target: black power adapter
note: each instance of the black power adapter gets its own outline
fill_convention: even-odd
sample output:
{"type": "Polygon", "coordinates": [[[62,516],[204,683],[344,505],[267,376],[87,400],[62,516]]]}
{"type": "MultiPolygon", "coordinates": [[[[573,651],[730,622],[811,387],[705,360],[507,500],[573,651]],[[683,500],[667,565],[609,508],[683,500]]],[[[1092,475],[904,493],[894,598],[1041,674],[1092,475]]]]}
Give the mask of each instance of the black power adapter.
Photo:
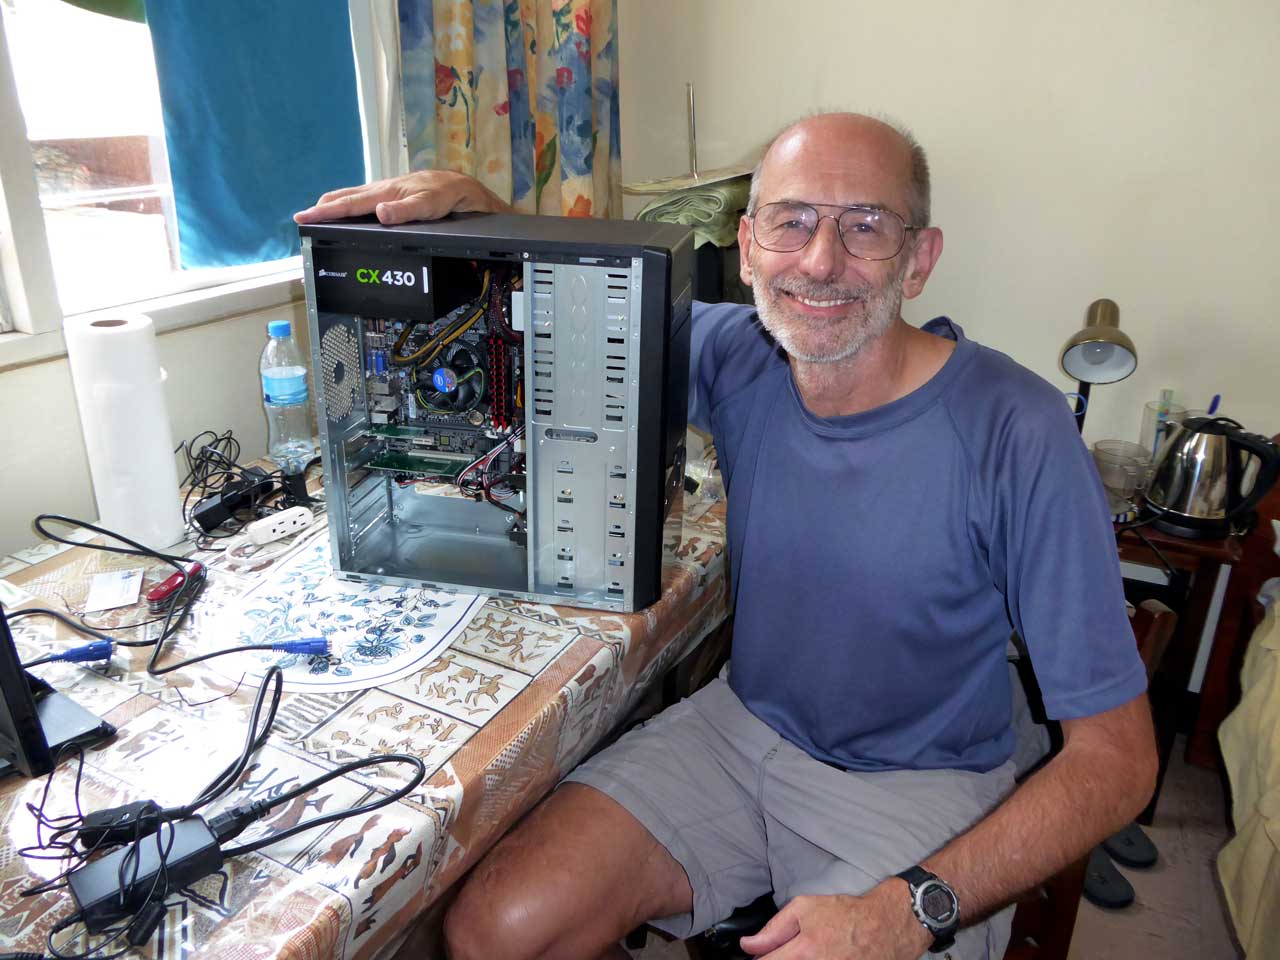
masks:
{"type": "Polygon", "coordinates": [[[233,516],[235,511],[257,502],[261,502],[277,490],[277,484],[261,467],[247,467],[242,472],[242,477],[228,482],[216,492],[198,502],[192,512],[192,520],[204,533],[209,533],[233,516]]]}
{"type": "Polygon", "coordinates": [[[195,816],[160,827],[156,834],[132,843],[71,872],[68,877],[68,885],[80,909],[81,920],[90,933],[99,933],[116,921],[139,912],[152,902],[161,900],[171,892],[191,884],[221,868],[223,857],[217,839],[202,817],[195,816]]]}
{"type": "Polygon", "coordinates": [[[87,814],[77,830],[77,839],[85,849],[94,850],[101,846],[125,843],[147,836],[155,831],[161,821],[161,808],[153,801],[141,801],[87,814]]]}

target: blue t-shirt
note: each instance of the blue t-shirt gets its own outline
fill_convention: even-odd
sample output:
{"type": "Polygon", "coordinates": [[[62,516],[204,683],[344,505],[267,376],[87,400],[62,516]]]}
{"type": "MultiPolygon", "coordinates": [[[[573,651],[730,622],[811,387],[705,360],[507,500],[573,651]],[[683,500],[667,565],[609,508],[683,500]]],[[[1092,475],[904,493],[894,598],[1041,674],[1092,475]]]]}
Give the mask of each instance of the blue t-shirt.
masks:
{"type": "Polygon", "coordinates": [[[999,352],[980,346],[944,317],[923,328],[958,343],[942,369],[921,388],[889,404],[851,416],[818,418],[804,406],[784,355],[763,330],[750,305],[694,305],[689,421],[713,433],[727,492],[729,545],[735,608],[730,684],[749,710],[819,760],[855,770],[950,768],[986,772],[1010,758],[1013,743],[1006,649],[1012,629],[1026,641],[1048,715],[1059,720],[1092,715],[1121,705],[1146,690],[1146,677],[1125,610],[1119,564],[1105,494],[1061,392],[999,352]]]}

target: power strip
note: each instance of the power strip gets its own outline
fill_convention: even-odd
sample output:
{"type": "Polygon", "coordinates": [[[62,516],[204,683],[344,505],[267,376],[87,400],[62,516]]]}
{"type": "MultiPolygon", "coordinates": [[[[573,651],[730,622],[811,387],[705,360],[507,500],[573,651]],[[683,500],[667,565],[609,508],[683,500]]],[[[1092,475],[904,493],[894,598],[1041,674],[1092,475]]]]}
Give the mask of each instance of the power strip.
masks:
{"type": "Polygon", "coordinates": [[[312,513],[306,506],[295,506],[253,522],[244,529],[250,542],[259,546],[267,544],[299,532],[309,527],[315,519],[312,513]]]}

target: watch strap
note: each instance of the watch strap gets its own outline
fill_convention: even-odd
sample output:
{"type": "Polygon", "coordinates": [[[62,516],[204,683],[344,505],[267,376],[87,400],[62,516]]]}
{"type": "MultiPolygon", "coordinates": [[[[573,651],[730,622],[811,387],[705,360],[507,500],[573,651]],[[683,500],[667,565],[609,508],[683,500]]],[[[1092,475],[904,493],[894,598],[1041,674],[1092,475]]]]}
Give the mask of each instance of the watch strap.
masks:
{"type": "Polygon", "coordinates": [[[904,880],[908,884],[912,899],[912,909],[918,920],[935,939],[929,949],[930,953],[940,953],[950,948],[955,943],[955,935],[959,927],[958,912],[955,919],[944,927],[940,928],[924,916],[922,910],[917,908],[916,894],[918,889],[927,882],[934,881],[946,888],[958,905],[958,900],[949,886],[934,874],[917,864],[900,872],[894,876],[904,880]]]}
{"type": "Polygon", "coordinates": [[[895,875],[899,878],[907,882],[913,889],[927,881],[933,879],[938,879],[935,875],[918,865],[915,865],[904,870],[895,875]]]}

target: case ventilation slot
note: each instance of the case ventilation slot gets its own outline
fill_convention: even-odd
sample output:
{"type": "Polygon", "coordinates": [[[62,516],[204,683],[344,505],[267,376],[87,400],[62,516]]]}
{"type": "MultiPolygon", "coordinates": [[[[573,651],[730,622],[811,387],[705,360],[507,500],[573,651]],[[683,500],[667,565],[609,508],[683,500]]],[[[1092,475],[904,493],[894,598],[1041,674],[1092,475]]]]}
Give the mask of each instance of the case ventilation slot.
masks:
{"type": "Polygon", "coordinates": [[[627,421],[627,391],[626,386],[629,367],[630,337],[630,275],[622,272],[609,272],[606,278],[607,308],[604,350],[605,356],[602,422],[605,429],[623,429],[627,421]]]}
{"type": "Polygon", "coordinates": [[[549,420],[554,418],[554,403],[555,363],[553,327],[554,283],[554,267],[535,266],[533,272],[533,292],[532,315],[533,336],[532,395],[534,418],[549,420]]]}

